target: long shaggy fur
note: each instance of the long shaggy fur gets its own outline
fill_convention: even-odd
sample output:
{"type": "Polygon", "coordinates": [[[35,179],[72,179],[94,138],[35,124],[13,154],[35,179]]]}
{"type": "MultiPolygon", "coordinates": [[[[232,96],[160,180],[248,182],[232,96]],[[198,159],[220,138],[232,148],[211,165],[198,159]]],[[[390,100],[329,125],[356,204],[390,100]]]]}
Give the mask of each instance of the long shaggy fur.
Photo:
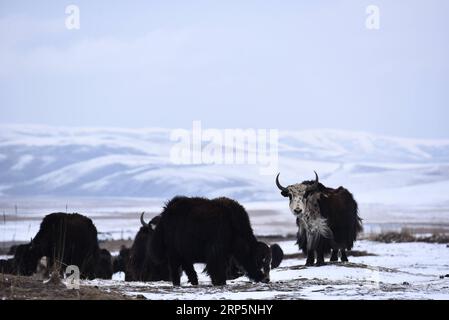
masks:
{"type": "Polygon", "coordinates": [[[19,246],[16,249],[14,261],[16,273],[27,275],[31,275],[36,269],[38,261],[41,257],[46,256],[49,262],[48,266],[50,269],[57,265],[62,273],[68,265],[76,265],[80,270],[80,277],[92,279],[110,273],[109,267],[106,262],[107,270],[102,270],[100,265],[104,265],[104,259],[108,259],[107,253],[103,252],[103,263],[98,264],[100,261],[100,251],[97,236],[97,230],[91,219],[76,213],[71,214],[63,213],[53,213],[46,216],[41,223],[39,231],[34,238],[31,243],[19,246]]]}
{"type": "Polygon", "coordinates": [[[157,262],[168,261],[174,285],[179,285],[179,273],[181,269],[185,271],[192,283],[197,283],[196,275],[193,269],[193,264],[197,262],[206,263],[206,267],[214,285],[221,285],[226,283],[226,268],[232,256],[244,269],[250,279],[257,281],[263,280],[264,275],[257,267],[258,244],[251,227],[248,215],[243,207],[235,201],[227,198],[219,198],[211,200],[202,198],[175,197],[167,203],[163,211],[151,245],[152,258],[157,262]]]}
{"type": "MultiPolygon", "coordinates": [[[[322,253],[327,253],[332,250],[341,250],[345,257],[344,250],[350,250],[359,233],[363,230],[362,225],[362,220],[358,214],[358,206],[352,195],[347,189],[340,187],[336,189],[328,188],[319,183],[317,190],[304,195],[306,206],[306,212],[298,217],[296,221],[298,226],[297,239],[297,243],[300,249],[306,254],[312,251],[318,250],[322,253]],[[316,217],[312,219],[306,219],[310,216],[316,217]]],[[[310,185],[314,181],[305,181],[304,184],[310,185]]]]}
{"type": "Polygon", "coordinates": [[[123,254],[124,255],[123,259],[126,259],[126,255],[130,256],[124,264],[126,265],[125,278],[126,281],[171,281],[168,264],[164,258],[155,260],[151,258],[153,256],[150,252],[155,232],[152,228],[153,223],[157,220],[153,219],[147,226],[142,226],[136,235],[134,242],[129,252],[124,251],[123,254]]]}

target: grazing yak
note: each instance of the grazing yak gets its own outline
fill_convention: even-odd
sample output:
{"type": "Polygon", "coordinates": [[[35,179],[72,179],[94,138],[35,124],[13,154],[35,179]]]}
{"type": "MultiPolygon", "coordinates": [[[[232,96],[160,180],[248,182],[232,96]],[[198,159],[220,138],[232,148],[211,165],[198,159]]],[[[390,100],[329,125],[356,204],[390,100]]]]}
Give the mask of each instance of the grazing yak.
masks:
{"type": "MultiPolygon", "coordinates": [[[[132,249],[122,246],[118,256],[114,258],[113,267],[113,273],[121,271],[125,273],[125,281],[171,281],[168,263],[164,261],[158,264],[151,260],[150,255],[150,244],[156,227],[161,217],[159,215],[155,217],[147,224],[144,220],[142,212],[140,219],[142,226],[135,238],[132,249]]],[[[244,270],[239,266],[233,257],[231,257],[228,264],[226,274],[227,280],[235,279],[245,274],[244,270]]],[[[275,244],[269,248],[272,253],[272,257],[271,268],[275,268],[279,265],[283,258],[283,253],[279,245],[275,244]]],[[[263,246],[266,244],[260,243],[260,252],[264,251],[263,246]]]]}
{"type": "Polygon", "coordinates": [[[123,266],[125,273],[125,281],[171,281],[169,270],[167,263],[163,261],[157,263],[152,260],[150,252],[151,245],[154,235],[156,226],[161,217],[159,216],[154,217],[148,224],[144,220],[144,212],[142,212],[140,219],[142,225],[135,238],[132,246],[129,252],[121,250],[119,258],[123,261],[123,266]]]}
{"type": "Polygon", "coordinates": [[[196,197],[191,198],[178,196],[169,201],[165,206],[158,223],[152,240],[150,253],[154,261],[161,262],[168,262],[173,285],[180,286],[181,270],[185,271],[191,284],[198,285],[198,279],[193,264],[198,262],[205,263],[207,272],[211,278],[213,285],[226,285],[227,271],[230,259],[234,258],[239,265],[244,269],[248,277],[257,282],[269,282],[269,265],[271,261],[270,251],[256,240],[246,210],[236,201],[226,198],[209,199],[196,197]],[[268,265],[268,269],[264,266],[268,265]]]}
{"type": "MultiPolygon", "coordinates": [[[[266,253],[266,255],[271,254],[271,261],[270,270],[278,267],[283,259],[284,255],[283,251],[278,244],[274,244],[269,247],[270,253],[266,253]]],[[[245,275],[245,270],[236,262],[235,258],[231,257],[227,270],[227,280],[232,280],[245,275]]],[[[265,253],[267,249],[267,245],[259,241],[259,246],[261,247],[260,251],[265,253]]],[[[264,270],[267,270],[267,264],[264,265],[264,270]]]]}
{"type": "Polygon", "coordinates": [[[317,260],[316,265],[324,265],[324,254],[332,250],[330,261],[337,261],[339,250],[341,254],[341,261],[348,261],[345,250],[350,250],[357,237],[358,233],[362,231],[361,219],[358,215],[358,206],[351,193],[346,189],[342,187],[335,189],[326,187],[319,182],[318,176],[315,171],[315,180],[300,183],[284,187],[279,183],[279,173],[276,178],[276,185],[281,191],[281,195],[289,198],[290,202],[289,206],[292,212],[296,217],[296,222],[298,227],[297,240],[298,247],[307,255],[307,260],[306,265],[313,265],[315,261],[315,252],[317,255],[317,260]]]}
{"type": "Polygon", "coordinates": [[[91,279],[98,277],[110,278],[112,271],[111,258],[109,253],[105,250],[100,250],[97,237],[97,230],[91,219],[76,213],[71,214],[63,213],[53,213],[46,216],[41,223],[39,231],[31,242],[27,244],[17,246],[14,258],[14,272],[23,275],[32,275],[35,271],[41,257],[45,256],[48,260],[48,267],[51,271],[54,267],[58,267],[62,274],[67,265],[76,265],[80,270],[80,277],[91,279]]]}

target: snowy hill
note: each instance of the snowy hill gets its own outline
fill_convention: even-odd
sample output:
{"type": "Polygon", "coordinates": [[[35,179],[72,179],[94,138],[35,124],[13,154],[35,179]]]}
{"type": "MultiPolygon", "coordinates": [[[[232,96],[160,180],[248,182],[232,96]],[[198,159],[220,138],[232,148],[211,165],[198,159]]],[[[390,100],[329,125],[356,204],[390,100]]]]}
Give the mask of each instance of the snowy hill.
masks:
{"type": "MultiPolygon", "coordinates": [[[[178,165],[170,162],[169,155],[174,142],[170,141],[170,129],[71,128],[38,126],[1,126],[0,131],[0,192],[2,197],[55,196],[94,197],[135,197],[168,198],[178,194],[212,196],[226,195],[245,201],[282,201],[274,184],[274,175],[260,175],[257,165],[210,165],[202,164],[178,165]]],[[[318,172],[323,183],[334,187],[343,185],[352,191],[358,200],[367,203],[449,204],[449,140],[416,140],[373,135],[365,133],[328,130],[293,131],[279,133],[279,169],[282,183],[286,185],[313,178],[313,169],[318,172]]]]}

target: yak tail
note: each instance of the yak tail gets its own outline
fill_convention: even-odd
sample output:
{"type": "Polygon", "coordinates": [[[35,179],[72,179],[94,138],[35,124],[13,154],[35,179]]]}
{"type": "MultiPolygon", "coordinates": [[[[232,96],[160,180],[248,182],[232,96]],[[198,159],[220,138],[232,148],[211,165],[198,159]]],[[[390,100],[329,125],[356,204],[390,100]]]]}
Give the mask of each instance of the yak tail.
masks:
{"type": "Polygon", "coordinates": [[[363,231],[362,220],[360,217],[357,217],[356,226],[356,233],[359,233],[363,231]]]}
{"type": "MultiPolygon", "coordinates": [[[[356,218],[355,224],[354,228],[355,226],[354,234],[356,238],[357,234],[363,231],[362,220],[358,214],[359,212],[357,202],[355,205],[355,210],[354,210],[356,218]]],[[[354,239],[355,241],[355,238],[354,239]]]]}
{"type": "Polygon", "coordinates": [[[156,227],[155,231],[154,236],[151,242],[150,249],[150,259],[154,261],[156,264],[160,264],[164,262],[165,258],[166,249],[164,241],[164,229],[162,224],[160,224],[156,227]]]}

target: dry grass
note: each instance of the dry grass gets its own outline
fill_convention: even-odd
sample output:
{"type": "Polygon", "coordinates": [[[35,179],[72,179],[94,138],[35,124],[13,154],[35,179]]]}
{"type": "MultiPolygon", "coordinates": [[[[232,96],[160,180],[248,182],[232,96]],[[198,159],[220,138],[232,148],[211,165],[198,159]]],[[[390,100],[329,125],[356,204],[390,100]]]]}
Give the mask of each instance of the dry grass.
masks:
{"type": "Polygon", "coordinates": [[[42,280],[38,280],[32,277],[17,276],[13,275],[0,274],[0,299],[5,300],[129,300],[134,298],[115,292],[106,292],[96,287],[86,286],[81,286],[79,290],[69,290],[61,283],[51,281],[45,284],[42,280]]]}
{"type": "Polygon", "coordinates": [[[447,234],[435,233],[430,236],[422,236],[414,234],[410,231],[406,229],[403,229],[399,232],[385,232],[378,234],[370,235],[368,238],[369,240],[387,243],[415,242],[439,243],[443,244],[445,243],[449,243],[449,235],[447,234]]]}

